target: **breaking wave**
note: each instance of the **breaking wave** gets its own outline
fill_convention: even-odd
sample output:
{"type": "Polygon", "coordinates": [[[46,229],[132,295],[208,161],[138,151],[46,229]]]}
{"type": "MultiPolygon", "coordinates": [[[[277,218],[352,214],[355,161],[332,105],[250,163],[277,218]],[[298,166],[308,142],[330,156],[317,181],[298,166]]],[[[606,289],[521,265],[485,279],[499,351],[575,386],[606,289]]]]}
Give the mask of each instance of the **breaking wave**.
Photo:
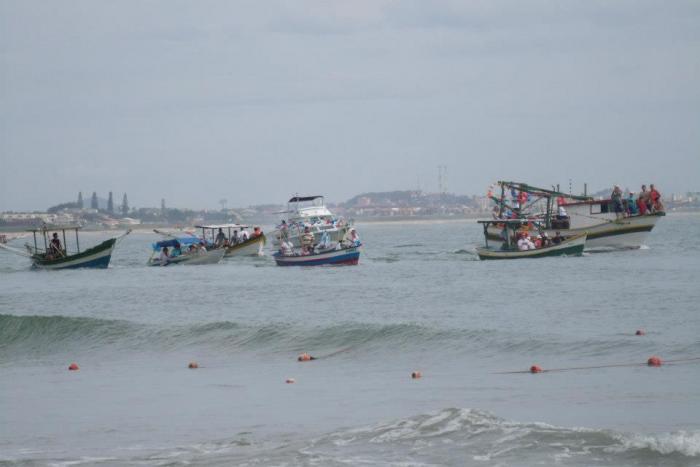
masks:
{"type": "Polygon", "coordinates": [[[273,442],[240,435],[235,438],[193,445],[126,459],[104,459],[62,460],[68,465],[168,465],[172,466],[189,465],[201,466],[226,465],[342,466],[353,465],[394,466],[399,465],[422,466],[461,465],[470,466],[497,465],[628,466],[697,466],[700,455],[700,431],[690,431],[642,435],[606,430],[558,427],[542,423],[523,423],[505,420],[487,412],[475,409],[447,408],[438,411],[374,425],[331,432],[310,441],[301,439],[273,442]]]}

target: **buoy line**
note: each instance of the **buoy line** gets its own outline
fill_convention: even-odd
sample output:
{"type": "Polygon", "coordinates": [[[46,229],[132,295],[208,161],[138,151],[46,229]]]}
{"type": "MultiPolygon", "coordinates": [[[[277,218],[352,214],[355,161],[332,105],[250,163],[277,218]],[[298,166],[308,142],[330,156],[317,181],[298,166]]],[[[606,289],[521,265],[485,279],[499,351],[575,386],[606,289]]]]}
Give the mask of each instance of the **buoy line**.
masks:
{"type": "Polygon", "coordinates": [[[674,364],[700,362],[700,357],[695,357],[667,360],[663,360],[657,356],[652,356],[646,362],[642,363],[637,362],[633,363],[627,363],[596,365],[559,368],[548,369],[544,369],[538,365],[532,365],[529,370],[506,371],[496,372],[492,374],[517,374],[532,373],[557,372],[593,369],[642,366],[652,366],[656,367],[669,364],[674,364]]]}

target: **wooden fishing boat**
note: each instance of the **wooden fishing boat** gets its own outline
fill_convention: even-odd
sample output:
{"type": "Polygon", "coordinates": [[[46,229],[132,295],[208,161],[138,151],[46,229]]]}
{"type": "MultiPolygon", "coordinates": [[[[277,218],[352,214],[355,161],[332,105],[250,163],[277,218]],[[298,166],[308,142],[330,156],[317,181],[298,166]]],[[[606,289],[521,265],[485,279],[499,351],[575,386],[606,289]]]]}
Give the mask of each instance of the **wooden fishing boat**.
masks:
{"type": "Polygon", "coordinates": [[[202,250],[198,248],[200,241],[197,237],[182,237],[180,238],[174,238],[154,243],[152,246],[153,252],[147,263],[148,266],[165,266],[182,264],[187,265],[196,265],[215,264],[221,261],[225,253],[225,249],[202,250]],[[169,256],[166,260],[162,260],[157,255],[163,248],[167,248],[184,247],[185,251],[175,256],[169,256]],[[191,245],[196,245],[192,252],[188,252],[187,247],[191,245]]]}
{"type": "Polygon", "coordinates": [[[78,232],[81,227],[77,225],[50,225],[44,224],[40,228],[28,230],[33,234],[34,241],[32,245],[26,244],[26,252],[4,245],[0,245],[8,251],[28,257],[32,262],[33,268],[52,270],[82,268],[107,268],[113,251],[118,241],[131,232],[130,230],[121,236],[107,240],[81,252],[78,232]],[[67,249],[67,242],[66,231],[75,231],[75,246],[72,252],[67,249]],[[59,230],[62,234],[62,243],[53,244],[49,236],[53,231],[53,237],[59,240],[58,235],[59,230]],[[44,249],[40,247],[37,238],[39,234],[43,239],[44,249]]]}
{"type": "Polygon", "coordinates": [[[246,232],[247,239],[237,233],[244,232],[252,226],[237,224],[218,224],[216,225],[198,225],[194,228],[202,228],[202,237],[207,244],[207,248],[214,249],[222,248],[226,251],[224,257],[243,256],[263,256],[263,248],[266,243],[266,237],[258,227],[254,227],[254,232],[250,235],[246,232]],[[224,242],[217,242],[217,231],[222,233],[226,231],[228,235],[224,234],[224,242]]]}
{"type": "MultiPolygon", "coordinates": [[[[513,217],[520,219],[537,220],[542,224],[543,230],[552,236],[558,231],[565,239],[587,233],[586,249],[597,248],[619,248],[623,249],[638,248],[643,244],[657,222],[665,215],[664,211],[620,217],[614,211],[613,202],[609,199],[596,200],[586,195],[574,195],[532,186],[524,183],[499,181],[500,197],[489,192],[489,196],[496,204],[498,209],[496,215],[503,219],[513,217]]],[[[494,224],[489,227],[489,239],[495,243],[501,240],[500,235],[501,225],[494,224]]]]}
{"type": "Polygon", "coordinates": [[[305,255],[294,253],[283,254],[278,251],[273,256],[278,266],[309,266],[332,265],[357,265],[359,261],[361,244],[336,249],[324,250],[305,255]]]}
{"type": "Polygon", "coordinates": [[[491,220],[477,221],[483,225],[486,246],[477,248],[476,252],[481,260],[537,258],[556,256],[580,256],[583,252],[588,234],[584,233],[565,238],[560,243],[533,249],[519,250],[515,241],[519,232],[523,232],[523,228],[531,226],[532,222],[517,220],[499,221],[491,220]],[[493,245],[489,245],[489,229],[494,223],[498,223],[500,227],[500,241],[493,245]]]}

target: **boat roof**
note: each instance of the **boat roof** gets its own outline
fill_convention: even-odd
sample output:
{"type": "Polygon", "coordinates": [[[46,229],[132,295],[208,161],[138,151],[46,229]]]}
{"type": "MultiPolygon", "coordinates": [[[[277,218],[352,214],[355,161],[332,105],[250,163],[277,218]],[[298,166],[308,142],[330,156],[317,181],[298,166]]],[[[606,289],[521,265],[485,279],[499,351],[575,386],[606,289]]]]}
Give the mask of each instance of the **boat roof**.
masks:
{"type": "Polygon", "coordinates": [[[291,198],[288,202],[290,203],[295,202],[299,202],[312,201],[316,199],[323,198],[323,196],[321,195],[317,195],[313,196],[308,196],[302,197],[296,196],[291,198]]]}
{"type": "Polygon", "coordinates": [[[585,201],[592,200],[591,196],[574,195],[552,190],[536,187],[522,182],[506,181],[498,181],[497,184],[510,188],[514,188],[520,191],[535,194],[539,194],[543,196],[548,196],[557,197],[559,196],[571,199],[585,201]]]}
{"type": "Polygon", "coordinates": [[[207,225],[197,225],[193,226],[196,228],[207,229],[220,229],[218,228],[225,229],[233,228],[236,229],[247,228],[251,227],[249,225],[237,224],[211,224],[207,225]]]}
{"type": "Polygon", "coordinates": [[[83,228],[77,224],[44,224],[40,227],[26,230],[29,232],[43,232],[57,230],[77,230],[83,228]]]}

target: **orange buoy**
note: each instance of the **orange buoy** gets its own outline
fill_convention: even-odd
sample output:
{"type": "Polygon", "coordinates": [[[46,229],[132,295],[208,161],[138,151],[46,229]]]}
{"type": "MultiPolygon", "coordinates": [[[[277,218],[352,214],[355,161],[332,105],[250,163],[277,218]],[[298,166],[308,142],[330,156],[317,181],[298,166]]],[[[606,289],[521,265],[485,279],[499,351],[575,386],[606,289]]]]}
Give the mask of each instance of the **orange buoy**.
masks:
{"type": "Polygon", "coordinates": [[[418,379],[422,378],[422,373],[419,371],[413,371],[411,374],[411,378],[414,379],[418,379]]]}
{"type": "Polygon", "coordinates": [[[543,371],[541,367],[537,365],[534,365],[530,367],[530,372],[534,374],[535,373],[540,373],[543,371]]]}
{"type": "Polygon", "coordinates": [[[636,331],[635,335],[637,336],[641,336],[645,335],[645,331],[640,329],[636,331]]]}
{"type": "Polygon", "coordinates": [[[198,363],[196,362],[190,362],[188,366],[189,369],[195,369],[199,368],[198,363]]]}
{"type": "Polygon", "coordinates": [[[294,378],[287,378],[285,382],[287,384],[294,384],[296,382],[294,378]]]}
{"type": "Polygon", "coordinates": [[[658,367],[662,365],[662,361],[660,357],[656,356],[653,356],[649,358],[647,362],[648,366],[651,366],[658,367]]]}
{"type": "Polygon", "coordinates": [[[308,353],[303,353],[298,356],[298,361],[300,362],[309,361],[315,358],[311,357],[308,353]]]}
{"type": "Polygon", "coordinates": [[[78,371],[79,369],[79,365],[78,367],[77,363],[74,362],[69,365],[68,370],[73,371],[78,371]]]}

